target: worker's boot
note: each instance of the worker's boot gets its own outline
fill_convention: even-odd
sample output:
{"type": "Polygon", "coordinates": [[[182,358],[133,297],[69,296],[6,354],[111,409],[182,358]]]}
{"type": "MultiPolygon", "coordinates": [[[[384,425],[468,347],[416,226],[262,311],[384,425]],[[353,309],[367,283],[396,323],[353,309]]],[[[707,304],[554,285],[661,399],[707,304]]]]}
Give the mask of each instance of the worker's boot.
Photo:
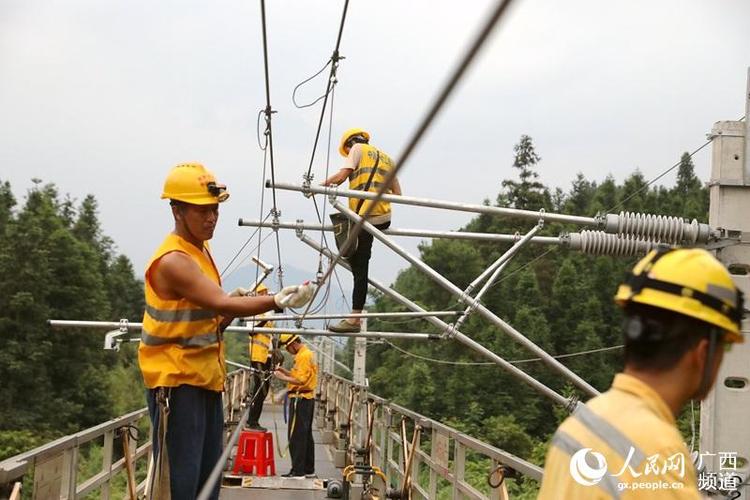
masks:
{"type": "Polygon", "coordinates": [[[347,320],[343,319],[336,324],[328,325],[328,329],[333,332],[338,333],[355,333],[360,332],[361,328],[359,323],[356,324],[348,322],[347,320]]]}

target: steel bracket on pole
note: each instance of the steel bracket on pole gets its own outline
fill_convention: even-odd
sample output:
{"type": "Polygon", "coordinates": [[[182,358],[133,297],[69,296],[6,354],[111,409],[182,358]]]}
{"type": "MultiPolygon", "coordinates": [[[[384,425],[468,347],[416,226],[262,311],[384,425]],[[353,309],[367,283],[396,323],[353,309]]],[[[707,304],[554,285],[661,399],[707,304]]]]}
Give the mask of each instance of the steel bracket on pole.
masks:
{"type": "Polygon", "coordinates": [[[312,180],[314,179],[314,175],[311,171],[311,173],[303,173],[302,193],[306,198],[310,198],[313,194],[310,190],[312,180]]]}
{"type": "Polygon", "coordinates": [[[104,345],[104,350],[109,350],[120,351],[120,345],[123,341],[120,337],[129,333],[129,324],[128,319],[121,319],[118,329],[107,332],[105,336],[104,345]]]}
{"type": "Polygon", "coordinates": [[[303,219],[297,219],[296,222],[295,235],[299,238],[302,236],[304,229],[303,227],[304,221],[303,219]]]}

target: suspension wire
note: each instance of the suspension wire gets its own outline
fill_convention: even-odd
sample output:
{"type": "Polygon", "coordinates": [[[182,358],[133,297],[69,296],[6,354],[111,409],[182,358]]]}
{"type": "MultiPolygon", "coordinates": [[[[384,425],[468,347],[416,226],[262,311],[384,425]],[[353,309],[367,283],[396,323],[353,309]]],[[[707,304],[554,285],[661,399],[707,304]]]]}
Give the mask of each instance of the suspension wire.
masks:
{"type": "MultiPolygon", "coordinates": [[[[251,255],[258,249],[258,259],[260,259],[260,247],[271,235],[271,233],[267,233],[262,239],[258,238],[258,243],[251,248],[247,255],[253,256],[251,255]]],[[[246,261],[247,257],[243,257],[243,258],[239,260],[232,270],[227,273],[226,276],[222,276],[223,279],[227,279],[239,270],[246,261]]],[[[255,280],[257,283],[259,274],[258,270],[256,268],[255,276],[255,280]]],[[[271,215],[269,214],[266,218],[267,218],[271,215]]]]}
{"type": "MultiPolygon", "coordinates": [[[[654,183],[676,168],[680,166],[682,162],[682,158],[679,161],[655,177],[633,193],[610,209],[606,212],[611,212],[624,205],[628,201],[650,187],[654,183]]],[[[696,149],[689,153],[689,157],[691,160],[693,156],[712,143],[715,137],[711,136],[707,141],[702,144],[696,149]]],[[[744,116],[735,121],[742,121],[746,118],[744,116]]]]}
{"type": "MultiPolygon", "coordinates": [[[[252,255],[257,249],[257,258],[260,259],[260,246],[273,234],[269,232],[250,250],[249,254],[252,255]]],[[[223,279],[227,279],[232,276],[235,272],[239,270],[245,262],[245,259],[241,259],[235,266],[223,279]]],[[[257,265],[256,268],[256,274],[255,278],[256,284],[259,276],[259,270],[257,265]]]]}
{"type": "Polygon", "coordinates": [[[323,103],[314,142],[307,174],[309,178],[313,165],[323,121],[327,105],[328,98],[335,80],[339,61],[341,58],[339,54],[339,50],[346,18],[348,8],[349,0],[345,0],[340,23],[336,44],[332,55],[330,59],[331,67],[325,93],[323,97],[323,103]]]}
{"type": "Polygon", "coordinates": [[[325,94],[320,96],[316,99],[310,103],[301,105],[296,101],[296,93],[300,87],[316,77],[321,74],[332,61],[332,59],[328,59],[324,66],[316,73],[310,77],[306,79],[301,82],[293,89],[292,98],[293,103],[297,109],[302,109],[313,106],[318,102],[325,97],[325,94]]]}
{"type": "MultiPolygon", "coordinates": [[[[223,278],[225,273],[238,257],[247,246],[252,239],[259,231],[260,227],[258,227],[243,244],[239,250],[235,254],[229,262],[221,272],[219,276],[223,278]]],[[[251,254],[254,250],[254,247],[250,252],[251,254]]],[[[268,215],[265,220],[267,221],[268,215]]]]}
{"type": "MultiPolygon", "coordinates": [[[[269,132],[267,128],[264,133],[264,137],[266,138],[265,147],[260,148],[265,152],[263,156],[262,181],[262,186],[266,185],[265,184],[267,172],[268,145],[269,132]]],[[[259,232],[258,235],[257,254],[256,258],[260,261],[261,253],[261,248],[262,244],[265,240],[259,232]]],[[[263,217],[265,198],[265,190],[261,187],[260,213],[259,216],[263,217]]],[[[255,283],[257,283],[259,278],[260,272],[259,265],[256,265],[255,274],[255,283]]],[[[269,211],[265,218],[267,220],[273,213],[273,211],[269,211]]],[[[262,109],[260,113],[263,113],[262,109]]]]}
{"type": "MultiPolygon", "coordinates": [[[[440,364],[466,366],[485,366],[494,365],[497,363],[491,362],[473,362],[453,361],[428,357],[411,352],[399,347],[386,339],[380,339],[384,343],[406,355],[412,357],[426,361],[440,364]]],[[[616,345],[608,347],[582,351],[553,356],[556,359],[562,359],[622,349],[625,345],[616,345]]],[[[507,361],[512,364],[518,364],[542,361],[542,358],[528,358],[525,359],[507,361]]]]}
{"type": "MultiPolygon", "coordinates": [[[[269,67],[268,60],[268,41],[266,23],[265,0],[261,0],[261,12],[263,43],[264,69],[266,97],[266,106],[263,112],[266,116],[267,138],[267,146],[270,151],[270,160],[271,182],[275,184],[275,171],[274,154],[272,130],[272,114],[276,112],[271,108],[270,85],[269,67]]],[[[283,288],[283,269],[278,229],[274,228],[275,235],[278,265],[277,269],[280,288],[283,288]]],[[[273,207],[273,217],[276,222],[280,213],[278,210],[275,187],[272,189],[273,207]]]]}
{"type": "MultiPolygon", "coordinates": [[[[393,169],[389,171],[368,208],[351,230],[347,239],[343,244],[339,253],[323,278],[323,283],[330,277],[336,264],[341,261],[341,254],[346,252],[358,236],[364,223],[384,194],[391,186],[398,173],[403,167],[431,124],[434,120],[476,56],[497,23],[507,11],[513,0],[499,0],[492,13],[489,15],[457,66],[422,120],[393,169]]],[[[303,314],[303,318],[309,311],[310,303],[303,314]]],[[[313,297],[318,293],[316,288],[313,297]]]]}

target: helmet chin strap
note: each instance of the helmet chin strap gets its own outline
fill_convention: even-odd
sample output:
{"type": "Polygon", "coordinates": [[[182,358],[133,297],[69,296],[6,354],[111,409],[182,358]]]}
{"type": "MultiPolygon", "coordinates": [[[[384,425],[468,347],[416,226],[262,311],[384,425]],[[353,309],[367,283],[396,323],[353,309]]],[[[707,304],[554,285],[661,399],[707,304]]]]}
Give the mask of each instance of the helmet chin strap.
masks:
{"type": "Polygon", "coordinates": [[[709,335],[709,341],[708,352],[700,384],[696,395],[697,399],[705,397],[710,389],[711,381],[711,375],[713,371],[714,359],[718,343],[719,333],[714,330],[709,335]]]}

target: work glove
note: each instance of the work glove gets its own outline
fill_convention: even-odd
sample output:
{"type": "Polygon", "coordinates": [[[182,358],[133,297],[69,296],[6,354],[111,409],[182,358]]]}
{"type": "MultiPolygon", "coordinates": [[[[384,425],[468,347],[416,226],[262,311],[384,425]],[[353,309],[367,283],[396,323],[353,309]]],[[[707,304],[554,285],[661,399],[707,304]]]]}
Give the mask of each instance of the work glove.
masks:
{"type": "Polygon", "coordinates": [[[295,308],[301,307],[311,300],[315,289],[315,285],[308,281],[300,285],[285,287],[273,296],[277,307],[282,308],[288,307],[295,308]]]}
{"type": "Polygon", "coordinates": [[[253,290],[246,288],[238,287],[233,290],[228,294],[230,297],[234,297],[247,296],[251,294],[253,290]]]}

